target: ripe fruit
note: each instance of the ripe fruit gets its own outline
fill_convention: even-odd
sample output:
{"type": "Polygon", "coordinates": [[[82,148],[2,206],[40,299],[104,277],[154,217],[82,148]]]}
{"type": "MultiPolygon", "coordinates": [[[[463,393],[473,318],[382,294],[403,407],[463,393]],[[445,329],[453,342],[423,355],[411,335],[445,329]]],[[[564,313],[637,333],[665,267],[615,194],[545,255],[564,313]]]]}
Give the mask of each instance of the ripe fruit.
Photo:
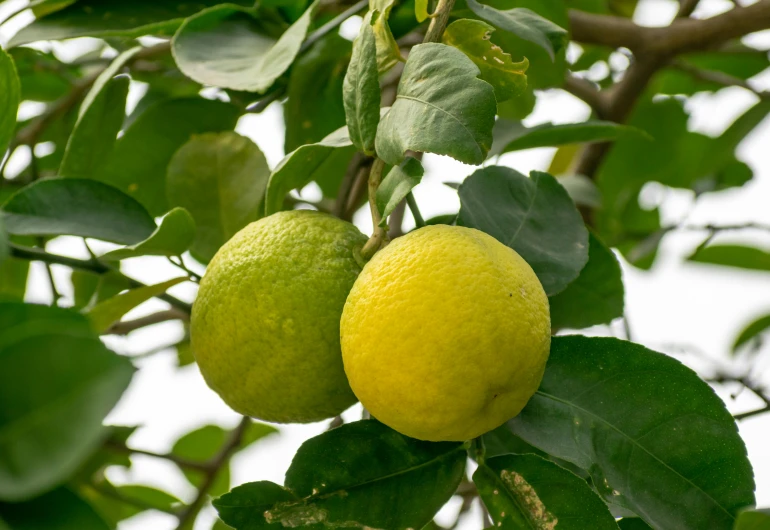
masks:
{"type": "Polygon", "coordinates": [[[519,413],[540,385],[550,347],[550,324],[548,298],[530,266],[514,251],[488,235],[475,229],[439,225],[422,228],[392,242],[366,265],[349,294],[341,319],[341,339],[344,367],[354,393],[375,418],[405,435],[428,441],[463,441],[495,428],[519,413]]]}
{"type": "Polygon", "coordinates": [[[250,224],[239,232],[219,250],[210,263],[193,307],[191,326],[191,337],[193,352],[205,380],[231,408],[243,414],[272,422],[313,422],[339,414],[356,401],[346,379],[340,354],[339,333],[340,316],[347,295],[361,269],[356,255],[367,239],[351,224],[318,212],[292,211],[278,213],[250,224]]]}

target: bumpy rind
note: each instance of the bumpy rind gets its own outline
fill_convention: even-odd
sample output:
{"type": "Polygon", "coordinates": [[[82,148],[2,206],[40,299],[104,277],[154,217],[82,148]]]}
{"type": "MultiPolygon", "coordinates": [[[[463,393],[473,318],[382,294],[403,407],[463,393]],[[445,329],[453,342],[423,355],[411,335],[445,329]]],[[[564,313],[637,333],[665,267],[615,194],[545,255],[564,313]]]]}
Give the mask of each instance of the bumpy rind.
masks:
{"type": "Polygon", "coordinates": [[[542,378],[550,347],[550,316],[547,296],[532,269],[517,253],[490,236],[475,229],[439,225],[422,228],[392,242],[365,266],[349,295],[342,314],[341,339],[344,366],[354,393],[374,417],[407,436],[430,441],[458,441],[471,439],[498,426],[518,414],[537,389],[542,378]]]}
{"type": "Polygon", "coordinates": [[[278,213],[250,224],[239,232],[220,249],[209,264],[192,311],[191,338],[193,353],[206,382],[232,408],[240,413],[271,422],[313,422],[337,415],[356,401],[344,375],[339,342],[340,315],[347,295],[361,269],[356,257],[366,238],[351,224],[321,213],[308,211],[291,211],[278,213]]]}

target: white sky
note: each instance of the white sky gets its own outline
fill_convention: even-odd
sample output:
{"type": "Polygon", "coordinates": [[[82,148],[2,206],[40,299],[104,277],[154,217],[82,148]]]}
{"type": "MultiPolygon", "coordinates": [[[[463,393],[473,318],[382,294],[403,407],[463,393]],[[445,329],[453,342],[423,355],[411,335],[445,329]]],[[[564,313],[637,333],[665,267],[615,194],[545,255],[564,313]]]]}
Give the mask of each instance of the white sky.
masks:
{"type": "MultiPolygon", "coordinates": [[[[634,340],[658,351],[677,352],[676,346],[686,346],[727,365],[727,352],[737,332],[754,317],[770,312],[770,273],[750,272],[686,263],[682,261],[701,240],[701,235],[689,233],[667,236],[652,271],[640,271],[624,264],[627,311],[634,340]]],[[[178,437],[199,426],[212,423],[232,428],[240,419],[204,383],[195,365],[177,369],[174,351],[169,350],[144,359],[127,393],[106,421],[116,424],[141,425],[129,442],[134,447],[166,453],[178,437]]],[[[739,157],[753,167],[755,179],[742,188],[703,197],[692,210],[692,194],[652,185],[645,190],[645,200],[661,204],[665,223],[679,220],[686,213],[691,224],[761,222],[770,225],[770,152],[770,120],[765,121],[739,148],[739,157]]],[[[232,485],[258,480],[270,480],[280,483],[294,453],[304,440],[325,430],[324,424],[279,426],[282,434],[260,441],[233,459],[232,485]]],[[[414,193],[425,217],[457,211],[459,204],[456,193],[442,182],[459,182],[474,169],[444,157],[425,156],[426,176],[414,193]]],[[[714,135],[719,133],[739,114],[757,100],[754,95],[737,87],[709,95],[699,95],[690,102],[691,129],[714,135]]],[[[114,469],[108,474],[115,483],[139,483],[160,486],[188,502],[196,493],[173,464],[149,457],[135,456],[131,470],[114,469]]],[[[743,421],[739,426],[757,475],[757,497],[759,506],[770,507],[770,414],[743,421]]],[[[244,116],[236,129],[259,144],[272,167],[282,158],[283,128],[281,107],[275,103],[262,114],[244,116]]],[[[555,90],[541,94],[536,110],[526,121],[529,126],[551,120],[558,123],[578,121],[588,116],[587,106],[564,92],[555,90]]],[[[170,344],[182,337],[179,323],[166,323],[135,332],[128,338],[109,337],[108,344],[120,353],[137,354],[163,344],[170,344]]],[[[124,272],[142,281],[152,283],[178,276],[178,271],[162,259],[140,258],[125,262],[124,272]]],[[[527,173],[533,169],[546,169],[554,150],[546,148],[505,155],[499,162],[527,173]]],[[[667,23],[675,11],[675,2],[664,0],[643,0],[636,16],[639,23],[658,26],[667,23]]],[[[176,520],[165,514],[147,512],[122,523],[119,530],[174,529],[176,520]]],[[[29,282],[29,302],[49,302],[50,294],[42,265],[34,264],[29,282]]],[[[748,242],[770,250],[770,234],[745,232],[720,235],[718,241],[748,242]]],[[[77,238],[62,237],[49,244],[52,252],[87,257],[77,238]]],[[[757,381],[769,386],[770,350],[766,346],[751,372],[757,381]]],[[[732,411],[749,410],[761,404],[746,391],[734,402],[726,391],[720,393],[732,411]]],[[[697,13],[702,17],[726,10],[732,3],[726,0],[703,0],[697,13]]],[[[149,301],[126,316],[133,318],[164,308],[163,302],[149,301]]],[[[174,287],[170,292],[189,301],[194,297],[194,286],[186,284],[174,287]]],[[[209,530],[215,517],[210,507],[199,520],[195,530],[209,530]]],[[[372,229],[367,211],[359,212],[354,221],[366,234],[372,229]]],[[[623,334],[621,324],[589,330],[590,334],[623,334]]],[[[479,528],[481,519],[476,507],[461,528],[479,528]]],[[[770,49],[770,31],[750,37],[753,43],[770,49]]],[[[751,80],[757,89],[770,89],[770,72],[751,80]]],[[[710,365],[693,355],[678,357],[697,369],[710,365]]],[[[68,269],[53,266],[61,287],[67,285],[68,269]]],[[[441,513],[440,522],[448,523],[457,507],[455,501],[441,513]]],[[[348,420],[360,418],[359,405],[345,413],[348,420]]],[[[20,3],[14,0],[0,7],[0,16],[20,3]]],[[[302,191],[310,197],[319,192],[311,186],[302,191]]],[[[0,32],[0,43],[7,42],[10,32],[0,32]]],[[[132,90],[134,103],[142,88],[132,90]]],[[[413,226],[407,214],[407,227],[413,226]]]]}

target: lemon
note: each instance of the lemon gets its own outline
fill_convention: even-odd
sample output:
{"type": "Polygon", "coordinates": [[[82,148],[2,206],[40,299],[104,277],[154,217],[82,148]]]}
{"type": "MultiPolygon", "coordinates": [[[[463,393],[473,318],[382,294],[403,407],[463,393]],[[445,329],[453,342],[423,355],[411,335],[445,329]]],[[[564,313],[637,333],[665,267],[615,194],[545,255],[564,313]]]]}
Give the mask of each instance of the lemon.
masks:
{"type": "Polygon", "coordinates": [[[540,384],[550,348],[550,321],[548,299],[538,279],[527,263],[514,251],[483,232],[469,228],[439,225],[422,228],[397,239],[374,256],[359,275],[348,297],[341,319],[341,342],[344,367],[354,393],[375,418],[407,436],[430,441],[464,441],[496,428],[520,412],[540,384]]]}
{"type": "Polygon", "coordinates": [[[289,211],[275,214],[250,224],[239,232],[220,249],[209,264],[192,311],[191,330],[192,349],[201,372],[207,383],[228,405],[239,413],[272,422],[312,422],[337,415],[356,401],[346,380],[341,357],[339,338],[340,315],[347,295],[361,269],[356,255],[367,239],[351,224],[321,213],[308,211],[289,211]]]}

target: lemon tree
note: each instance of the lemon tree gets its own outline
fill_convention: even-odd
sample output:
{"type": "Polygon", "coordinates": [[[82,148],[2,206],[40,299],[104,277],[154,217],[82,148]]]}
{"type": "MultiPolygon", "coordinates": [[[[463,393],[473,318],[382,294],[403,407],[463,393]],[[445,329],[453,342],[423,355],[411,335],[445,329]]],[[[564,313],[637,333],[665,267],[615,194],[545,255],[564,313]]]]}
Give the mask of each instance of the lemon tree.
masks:
{"type": "Polygon", "coordinates": [[[681,0],[676,16],[653,26],[636,23],[661,10],[655,0],[335,1],[13,0],[0,7],[0,529],[95,530],[146,528],[206,529],[357,528],[408,530],[456,528],[729,530],[768,529],[766,477],[755,475],[736,421],[770,419],[770,393],[761,381],[770,317],[760,312],[735,331],[731,357],[685,365],[672,355],[632,342],[624,281],[656,265],[661,244],[680,249],[679,230],[700,236],[681,254],[692,267],[767,274],[767,249],[713,238],[727,231],[770,230],[758,220],[737,225],[673,223],[660,188],[698,199],[741,188],[755,177],[744,139],[761,128],[770,104],[760,84],[770,62],[758,32],[770,29],[770,3],[681,0]],[[186,432],[165,424],[166,452],[146,448],[142,424],[116,424],[160,365],[168,359],[204,395],[232,412],[218,424],[203,424],[195,400],[165,392],[186,432]],[[721,132],[699,133],[705,95],[727,88],[719,97],[743,109],[721,132]],[[255,452],[269,460],[294,441],[298,423],[309,424],[280,484],[247,460],[255,452]],[[139,456],[166,461],[190,484],[184,491],[159,473],[151,483],[126,483],[126,476],[148,477],[139,456]],[[456,161],[465,178],[431,198],[427,184],[449,180],[439,157],[456,161]],[[581,121],[552,113],[558,92],[582,100],[581,121]],[[508,152],[550,147],[548,168],[508,152]],[[730,392],[757,399],[732,415],[730,392]],[[467,517],[480,506],[484,522],[467,517]]]}

